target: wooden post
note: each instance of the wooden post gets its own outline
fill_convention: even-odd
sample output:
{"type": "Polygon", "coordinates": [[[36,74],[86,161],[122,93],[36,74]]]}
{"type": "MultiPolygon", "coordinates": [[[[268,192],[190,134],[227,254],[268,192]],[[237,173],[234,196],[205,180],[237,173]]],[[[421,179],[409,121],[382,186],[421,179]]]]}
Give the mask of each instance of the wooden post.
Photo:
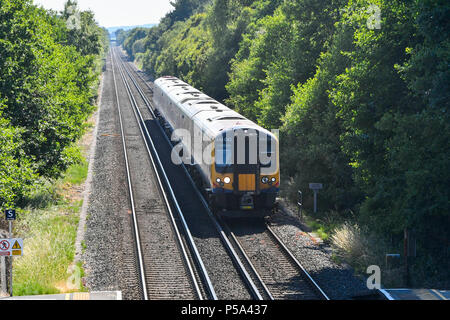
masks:
{"type": "Polygon", "coordinates": [[[297,206],[298,204],[298,209],[300,220],[302,220],[302,210],[303,202],[302,197],[303,199],[302,194],[302,193],[299,189],[298,194],[298,199],[297,206]]]}
{"type": "Polygon", "coordinates": [[[317,213],[317,190],[314,190],[314,213],[317,213]]]}
{"type": "Polygon", "coordinates": [[[407,288],[409,287],[409,283],[410,283],[409,278],[409,274],[408,255],[408,231],[406,227],[404,230],[404,260],[405,266],[404,264],[405,270],[405,283],[407,288]]]}

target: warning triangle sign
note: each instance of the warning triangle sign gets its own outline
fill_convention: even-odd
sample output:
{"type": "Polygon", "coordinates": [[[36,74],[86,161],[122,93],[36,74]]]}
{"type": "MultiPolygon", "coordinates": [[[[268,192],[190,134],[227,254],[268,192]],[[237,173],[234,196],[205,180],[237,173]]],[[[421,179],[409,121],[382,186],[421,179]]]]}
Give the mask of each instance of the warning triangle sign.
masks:
{"type": "Polygon", "coordinates": [[[17,240],[16,240],[12,248],[13,249],[21,249],[21,248],[17,240]]]}

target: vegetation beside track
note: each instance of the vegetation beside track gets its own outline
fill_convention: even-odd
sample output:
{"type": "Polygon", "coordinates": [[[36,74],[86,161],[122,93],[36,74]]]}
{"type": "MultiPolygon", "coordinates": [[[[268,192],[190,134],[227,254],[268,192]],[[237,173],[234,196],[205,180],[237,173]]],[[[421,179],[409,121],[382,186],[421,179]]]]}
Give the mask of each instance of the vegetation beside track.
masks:
{"type": "Polygon", "coordinates": [[[103,64],[103,58],[109,44],[106,31],[96,24],[93,13],[88,11],[79,12],[74,1],[68,1],[63,12],[59,13],[34,6],[30,0],[4,0],[0,4],[0,93],[0,208],[26,207],[32,195],[42,191],[43,182],[60,178],[69,167],[81,159],[74,145],[86,131],[85,122],[93,112],[99,81],[99,77],[103,64]]]}
{"type": "Polygon", "coordinates": [[[75,242],[80,210],[82,204],[81,189],[87,174],[87,164],[79,141],[90,127],[88,119],[94,112],[104,60],[109,44],[107,31],[96,24],[92,11],[79,11],[76,1],[67,1],[63,12],[56,12],[33,5],[31,0],[4,0],[0,4],[0,103],[0,209],[15,208],[19,215],[14,227],[14,236],[24,238],[24,256],[15,258],[13,272],[14,295],[46,294],[84,290],[80,280],[83,274],[82,265],[73,266],[75,251],[75,242]]]}
{"type": "MultiPolygon", "coordinates": [[[[83,187],[87,176],[89,163],[85,159],[89,141],[82,140],[77,144],[76,149],[80,154],[80,160],[69,167],[62,177],[50,183],[46,183],[41,189],[31,196],[27,207],[19,210],[17,223],[15,223],[14,232],[15,237],[24,237],[24,255],[14,260],[13,278],[14,288],[14,296],[64,293],[85,291],[82,281],[84,273],[81,261],[74,265],[75,243],[79,222],[79,216],[83,201],[83,187]]],[[[92,138],[93,127],[84,137],[92,138]]]]}

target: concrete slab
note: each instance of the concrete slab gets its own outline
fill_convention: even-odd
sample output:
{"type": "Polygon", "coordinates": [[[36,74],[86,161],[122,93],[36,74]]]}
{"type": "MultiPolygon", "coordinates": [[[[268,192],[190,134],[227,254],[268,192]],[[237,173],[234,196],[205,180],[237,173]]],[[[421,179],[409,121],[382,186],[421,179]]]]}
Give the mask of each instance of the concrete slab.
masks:
{"type": "Polygon", "coordinates": [[[427,289],[382,289],[381,292],[387,299],[392,300],[448,300],[450,297],[450,291],[445,290],[427,289]]]}

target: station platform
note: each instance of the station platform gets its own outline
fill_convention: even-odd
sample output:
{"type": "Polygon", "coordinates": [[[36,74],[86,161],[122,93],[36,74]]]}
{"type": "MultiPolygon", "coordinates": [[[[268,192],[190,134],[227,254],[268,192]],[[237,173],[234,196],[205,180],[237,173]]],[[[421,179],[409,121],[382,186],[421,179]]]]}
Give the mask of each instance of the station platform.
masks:
{"type": "Polygon", "coordinates": [[[35,300],[33,301],[40,300],[122,300],[122,291],[106,291],[104,292],[87,292],[73,293],[50,295],[23,296],[0,298],[0,301],[27,300],[35,300]]]}
{"type": "Polygon", "coordinates": [[[384,295],[387,300],[450,300],[450,291],[446,290],[426,289],[383,289],[379,291],[384,295]]]}

